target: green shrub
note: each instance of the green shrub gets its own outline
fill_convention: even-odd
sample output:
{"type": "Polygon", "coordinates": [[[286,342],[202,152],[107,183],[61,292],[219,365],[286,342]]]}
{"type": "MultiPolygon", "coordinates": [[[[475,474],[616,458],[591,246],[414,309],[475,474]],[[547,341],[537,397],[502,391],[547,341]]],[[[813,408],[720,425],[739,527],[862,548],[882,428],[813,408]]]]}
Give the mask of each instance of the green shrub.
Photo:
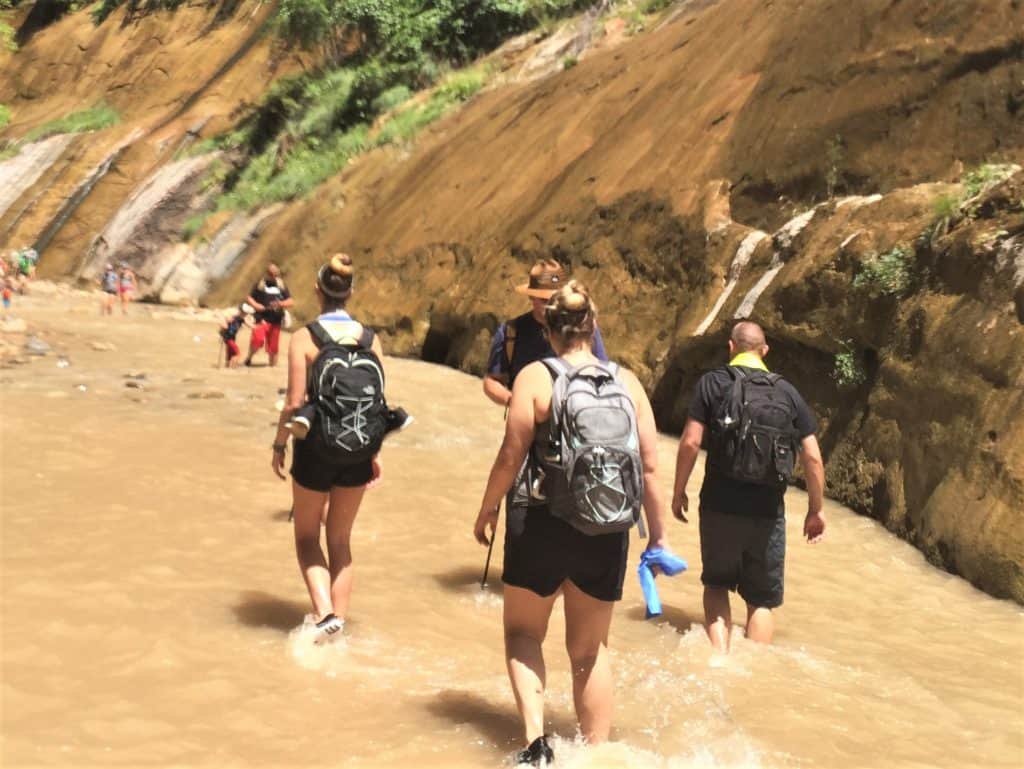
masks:
{"type": "Polygon", "coordinates": [[[11,115],[10,109],[6,105],[0,104],[0,130],[2,130],[9,124],[11,115]]]}
{"type": "Polygon", "coordinates": [[[409,100],[412,95],[411,89],[405,85],[397,85],[382,92],[373,102],[374,111],[379,114],[389,111],[409,100]]]}
{"type": "Polygon", "coordinates": [[[841,387],[854,387],[863,383],[866,379],[866,374],[857,357],[849,339],[840,343],[841,350],[835,356],[833,369],[831,373],[832,379],[841,387]]]}
{"type": "Polygon", "coordinates": [[[290,200],[302,196],[345,167],[349,160],[368,148],[368,128],[364,124],[325,140],[311,139],[297,147],[283,159],[278,157],[276,145],[251,161],[230,191],[219,199],[218,208],[222,210],[246,210],[268,203],[290,200]]]}
{"type": "Polygon", "coordinates": [[[563,70],[568,70],[574,67],[578,64],[578,59],[576,56],[568,55],[562,59],[563,70]]]}
{"type": "Polygon", "coordinates": [[[970,199],[975,197],[999,183],[1003,181],[1014,173],[1015,167],[1009,164],[985,164],[965,174],[963,181],[965,199],[970,199]]]}
{"type": "Polygon", "coordinates": [[[677,0],[642,0],[638,5],[639,10],[643,13],[649,15],[657,13],[663,10],[674,3],[677,0]]]}
{"type": "Polygon", "coordinates": [[[436,88],[429,100],[422,104],[413,106],[395,113],[377,135],[375,142],[377,146],[410,142],[423,127],[437,120],[457,104],[467,100],[481,89],[486,83],[489,72],[486,68],[479,67],[472,69],[452,73],[436,88]]]}
{"type": "Polygon", "coordinates": [[[103,129],[119,123],[119,116],[116,110],[101,102],[91,108],[70,114],[58,119],[46,123],[29,132],[24,139],[27,143],[58,134],[86,132],[103,129]]]}
{"type": "Polygon", "coordinates": [[[211,212],[207,211],[201,211],[191,215],[186,220],[182,228],[181,237],[182,241],[190,241],[205,223],[211,212]]]}
{"type": "Polygon", "coordinates": [[[932,201],[933,212],[937,220],[948,220],[953,218],[958,212],[960,201],[957,197],[949,194],[941,194],[932,201]]]}
{"type": "Polygon", "coordinates": [[[910,285],[911,274],[908,262],[909,253],[904,249],[898,246],[881,255],[875,255],[863,263],[860,271],[853,281],[854,287],[866,287],[872,295],[895,296],[903,294],[910,285]]]}
{"type": "Polygon", "coordinates": [[[349,107],[356,78],[353,70],[341,69],[327,73],[324,77],[312,81],[303,89],[302,100],[309,105],[295,127],[295,133],[301,136],[322,135],[331,131],[339,122],[349,107]]]}
{"type": "Polygon", "coordinates": [[[15,40],[15,30],[4,19],[0,18],[0,47],[12,52],[17,52],[18,46],[15,40]]]}

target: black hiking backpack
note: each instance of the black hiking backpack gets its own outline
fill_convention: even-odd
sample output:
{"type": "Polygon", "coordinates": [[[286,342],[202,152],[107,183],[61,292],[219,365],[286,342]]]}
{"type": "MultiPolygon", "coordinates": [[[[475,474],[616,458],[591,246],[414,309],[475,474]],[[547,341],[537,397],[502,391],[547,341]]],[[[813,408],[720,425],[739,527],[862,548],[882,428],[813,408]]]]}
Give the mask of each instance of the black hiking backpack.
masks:
{"type": "Polygon", "coordinates": [[[371,349],[374,333],[371,329],[364,328],[360,338],[353,343],[339,343],[332,338],[318,321],[307,326],[319,352],[310,370],[307,389],[308,401],[315,406],[316,414],[308,436],[319,454],[339,465],[355,464],[371,459],[379,452],[386,430],[383,370],[379,358],[371,349]]]}
{"type": "Polygon", "coordinates": [[[737,481],[775,487],[784,487],[793,481],[797,443],[794,425],[796,410],[791,398],[778,384],[783,378],[777,374],[759,371],[749,374],[737,367],[727,366],[727,370],[732,380],[731,388],[727,390],[713,417],[708,442],[708,462],[720,474],[737,481]]]}
{"type": "Polygon", "coordinates": [[[635,408],[626,388],[618,378],[618,367],[613,363],[590,363],[574,368],[560,358],[547,358],[542,360],[554,378],[551,406],[549,455],[542,459],[546,473],[545,490],[550,512],[584,533],[592,535],[626,531],[639,521],[643,492],[643,469],[639,448],[639,438],[635,408]]]}

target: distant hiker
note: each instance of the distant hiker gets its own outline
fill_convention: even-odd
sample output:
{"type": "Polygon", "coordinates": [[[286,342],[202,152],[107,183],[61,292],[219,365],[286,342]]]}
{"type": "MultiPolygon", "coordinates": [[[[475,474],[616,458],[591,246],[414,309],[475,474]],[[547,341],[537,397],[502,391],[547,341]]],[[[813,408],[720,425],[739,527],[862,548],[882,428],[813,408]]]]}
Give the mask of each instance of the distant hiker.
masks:
{"type": "Polygon", "coordinates": [[[137,283],[134,273],[128,264],[122,262],[120,266],[118,286],[118,291],[120,298],[122,313],[127,315],[127,308],[132,300],[137,288],[137,283]]]}
{"type": "Polygon", "coordinates": [[[769,372],[763,361],[769,349],[761,326],[745,320],[734,327],[728,344],[730,355],[729,365],[709,372],[698,381],[678,450],[672,510],[683,521],[690,505],[685,489],[703,442],[707,448],[706,472],[700,493],[700,530],[706,630],[714,649],[723,652],[729,649],[731,622],[729,591],[737,591],[747,604],[746,638],[770,644],[773,633],[772,609],[782,605],[785,545],[784,493],[793,476],[795,456],[800,453],[808,491],[808,509],[802,530],[809,543],[821,541],[826,525],[822,511],[824,474],[814,418],[802,397],[788,381],[769,372]]]}
{"type": "Polygon", "coordinates": [[[499,502],[514,484],[525,460],[537,467],[536,482],[521,492],[534,497],[534,506],[508,509],[504,557],[504,631],[507,668],[524,727],[526,747],[516,757],[516,763],[538,765],[553,758],[544,730],[544,665],[542,646],[557,594],[564,595],[567,647],[572,669],[574,699],[581,732],[588,742],[600,742],[608,738],[611,723],[613,682],[607,647],[614,602],[621,599],[628,554],[629,530],[638,519],[642,502],[650,533],[648,548],[666,547],[662,498],[656,472],[656,428],[648,397],[633,373],[601,360],[592,352],[597,311],[584,285],[571,280],[552,295],[545,308],[545,321],[556,356],[524,366],[515,379],[503,443],[493,464],[473,531],[477,541],[486,546],[495,535],[499,502]]]}
{"type": "Polygon", "coordinates": [[[220,324],[220,335],[226,347],[225,362],[226,367],[231,368],[236,367],[240,360],[240,350],[236,340],[239,330],[245,325],[249,325],[254,311],[250,305],[244,302],[232,316],[223,318],[220,324]]]}
{"type": "Polygon", "coordinates": [[[9,277],[4,277],[2,283],[2,289],[0,289],[0,296],[2,296],[2,303],[5,310],[10,308],[13,294],[13,285],[9,277]]]}
{"type": "MultiPolygon", "coordinates": [[[[528,283],[516,286],[515,291],[530,298],[531,306],[530,311],[500,324],[493,335],[487,367],[483,382],[484,391],[488,398],[500,406],[507,407],[510,403],[512,387],[517,376],[522,369],[531,363],[555,355],[545,333],[545,306],[549,298],[566,283],[567,277],[563,266],[553,259],[539,260],[530,270],[528,283]]],[[[592,350],[601,361],[608,360],[599,329],[595,328],[592,350]]]]}
{"type": "Polygon", "coordinates": [[[295,543],[298,561],[313,605],[317,644],[325,641],[342,630],[349,605],[353,576],[350,540],[354,522],[366,487],[381,477],[381,467],[378,455],[387,426],[385,418],[383,352],[378,336],[350,317],[344,308],[352,292],[354,270],[347,254],[337,254],[317,272],[316,289],[322,313],[316,320],[294,334],[289,344],[287,393],[273,446],[272,470],[282,479],[291,417],[308,401],[318,404],[314,428],[304,440],[293,441],[294,457],[291,465],[295,543]],[[326,520],[327,558],[320,547],[320,530],[325,502],[328,506],[326,520]]]}
{"type": "Polygon", "coordinates": [[[24,248],[18,254],[17,264],[18,284],[18,289],[21,294],[27,293],[29,281],[34,277],[36,266],[37,254],[34,249],[24,248]]]}
{"type": "Polygon", "coordinates": [[[293,301],[276,264],[270,263],[267,267],[266,275],[255,284],[245,301],[255,309],[255,325],[251,334],[250,349],[244,365],[250,366],[255,353],[266,346],[270,366],[276,366],[278,354],[280,333],[286,309],[293,305],[293,301]]]}
{"type": "Polygon", "coordinates": [[[112,263],[107,263],[104,270],[99,279],[101,289],[103,293],[100,310],[102,315],[112,315],[115,299],[117,297],[119,289],[119,278],[118,274],[114,269],[112,263]]]}

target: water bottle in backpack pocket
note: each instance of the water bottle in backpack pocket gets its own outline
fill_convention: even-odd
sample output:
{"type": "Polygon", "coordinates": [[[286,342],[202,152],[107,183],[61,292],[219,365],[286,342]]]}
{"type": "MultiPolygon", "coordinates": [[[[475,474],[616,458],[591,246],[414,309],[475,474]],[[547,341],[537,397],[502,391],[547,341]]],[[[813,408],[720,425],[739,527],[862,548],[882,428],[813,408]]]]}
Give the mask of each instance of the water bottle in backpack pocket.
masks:
{"type": "Polygon", "coordinates": [[[734,480],[762,485],[784,486],[794,480],[796,445],[795,425],[796,411],[793,402],[779,385],[780,375],[761,372],[748,375],[738,368],[729,366],[727,370],[732,378],[732,386],[713,417],[708,441],[708,461],[717,471],[734,480]]]}
{"type": "Polygon", "coordinates": [[[357,464],[373,458],[379,452],[387,429],[383,370],[380,360],[372,350],[373,330],[365,329],[356,343],[340,343],[331,338],[318,322],[308,326],[312,337],[320,350],[310,370],[307,391],[308,400],[316,410],[308,438],[318,454],[339,465],[357,464]]]}
{"type": "Polygon", "coordinates": [[[635,407],[625,387],[617,377],[618,367],[614,364],[589,363],[574,368],[560,358],[549,358],[542,361],[554,378],[550,423],[550,450],[542,461],[546,473],[545,491],[550,511],[584,533],[593,535],[626,531],[639,520],[643,493],[643,472],[635,407]]]}

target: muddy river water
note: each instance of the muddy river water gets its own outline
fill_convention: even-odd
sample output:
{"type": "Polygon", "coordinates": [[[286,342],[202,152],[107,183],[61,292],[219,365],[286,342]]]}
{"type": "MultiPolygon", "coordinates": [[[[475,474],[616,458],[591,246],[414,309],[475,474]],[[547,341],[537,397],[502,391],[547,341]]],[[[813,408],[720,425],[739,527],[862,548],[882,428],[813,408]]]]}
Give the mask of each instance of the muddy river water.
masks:
{"type": "MultiPolygon", "coordinates": [[[[485,551],[472,540],[471,526],[502,427],[501,411],[484,399],[478,378],[416,361],[388,360],[390,399],[415,415],[416,423],[385,445],[383,483],[367,495],[355,527],[356,582],[346,639],[316,648],[300,630],[309,603],[293,557],[288,486],[272,476],[269,452],[284,369],[215,369],[217,345],[213,323],[160,308],[134,307],[129,317],[99,318],[92,296],[37,294],[11,309],[54,348],[50,354],[0,371],[2,610],[2,767],[101,767],[496,767],[518,746],[519,726],[502,659],[500,580],[478,587],[485,551]]],[[[830,502],[828,539],[811,548],[798,537],[804,496],[791,491],[786,605],[777,613],[777,642],[769,648],[739,640],[728,659],[714,658],[702,630],[697,527],[672,522],[672,548],[690,561],[690,572],[659,582],[665,615],[646,622],[634,564],[644,544],[634,537],[627,587],[611,628],[617,709],[612,743],[588,748],[576,739],[559,607],[545,649],[549,659],[548,717],[561,767],[1021,767],[1024,763],[1024,618],[1020,606],[993,599],[925,562],[921,554],[871,521],[830,502]]],[[[669,490],[676,440],[661,438],[662,485],[669,490]]]]}

